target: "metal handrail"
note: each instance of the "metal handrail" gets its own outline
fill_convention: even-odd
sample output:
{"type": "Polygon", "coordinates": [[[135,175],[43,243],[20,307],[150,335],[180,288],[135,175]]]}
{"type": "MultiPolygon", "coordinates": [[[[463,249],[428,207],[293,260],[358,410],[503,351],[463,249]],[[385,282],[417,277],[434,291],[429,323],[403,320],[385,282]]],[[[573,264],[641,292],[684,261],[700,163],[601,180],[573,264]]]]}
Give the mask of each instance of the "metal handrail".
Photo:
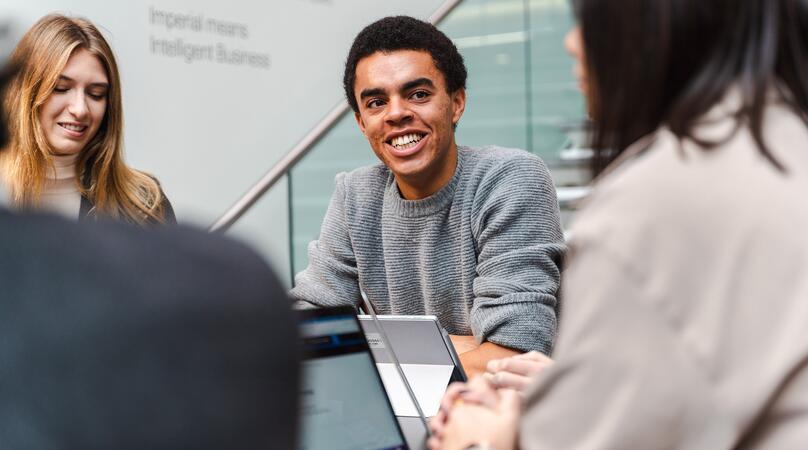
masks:
{"type": "MultiPolygon", "coordinates": [[[[323,138],[350,109],[347,100],[342,100],[310,131],[286,154],[272,167],[238,200],[217,220],[209,228],[209,232],[225,232],[237,221],[274,185],[302,158],[323,138]]],[[[449,0],[441,4],[435,12],[429,17],[429,22],[436,25],[442,21],[462,0],[449,0]]]]}

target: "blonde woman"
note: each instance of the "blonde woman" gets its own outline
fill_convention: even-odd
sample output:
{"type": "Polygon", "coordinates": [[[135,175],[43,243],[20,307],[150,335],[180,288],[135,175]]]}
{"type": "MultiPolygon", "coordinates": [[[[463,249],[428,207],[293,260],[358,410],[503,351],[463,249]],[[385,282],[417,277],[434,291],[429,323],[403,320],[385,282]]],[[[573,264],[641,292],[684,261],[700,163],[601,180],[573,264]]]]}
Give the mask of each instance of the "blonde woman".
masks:
{"type": "Polygon", "coordinates": [[[172,208],[156,180],[148,174],[127,167],[123,159],[123,121],[120,77],[112,50],[98,29],[87,20],[50,14],[38,21],[24,36],[12,54],[12,62],[19,70],[9,87],[5,100],[11,132],[9,144],[0,161],[0,169],[13,205],[20,209],[40,209],[58,213],[82,221],[91,218],[108,218],[143,226],[176,222],[172,208]]]}

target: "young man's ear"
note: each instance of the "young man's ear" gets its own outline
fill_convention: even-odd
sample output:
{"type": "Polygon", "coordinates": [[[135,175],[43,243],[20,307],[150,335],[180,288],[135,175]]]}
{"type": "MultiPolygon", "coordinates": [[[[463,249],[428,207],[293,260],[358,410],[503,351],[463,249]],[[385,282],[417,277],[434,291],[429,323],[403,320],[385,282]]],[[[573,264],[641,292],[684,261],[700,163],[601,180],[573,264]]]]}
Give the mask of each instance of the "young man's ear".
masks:
{"type": "Polygon", "coordinates": [[[464,88],[460,88],[451,94],[451,99],[453,108],[453,112],[452,123],[456,127],[458,123],[464,112],[466,103],[466,94],[464,88]]]}

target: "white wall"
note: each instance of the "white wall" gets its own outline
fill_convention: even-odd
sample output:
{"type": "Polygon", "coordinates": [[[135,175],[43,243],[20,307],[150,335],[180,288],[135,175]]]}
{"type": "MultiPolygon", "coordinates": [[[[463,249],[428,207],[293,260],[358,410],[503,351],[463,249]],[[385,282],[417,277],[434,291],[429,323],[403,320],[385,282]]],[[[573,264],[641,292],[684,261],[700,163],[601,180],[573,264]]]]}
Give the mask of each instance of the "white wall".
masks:
{"type": "MultiPolygon", "coordinates": [[[[13,17],[19,35],[45,13],[58,12],[87,17],[103,30],[117,55],[123,78],[127,161],[133,166],[158,176],[181,221],[207,227],[231,205],[340,100],[342,66],[353,37],[366,24],[385,15],[406,14],[426,19],[443,1],[437,0],[380,1],[376,0],[288,0],[282,1],[206,0],[105,1],[101,0],[3,0],[0,16],[13,17]],[[179,42],[199,48],[192,60],[165,55],[171,50],[164,44],[179,42]],[[222,62],[220,48],[254,53],[253,66],[243,60],[237,63],[222,62]],[[191,18],[184,29],[166,26],[159,13],[185,14],[191,18]],[[234,25],[215,31],[209,19],[234,25]]],[[[290,281],[287,185],[282,180],[230,233],[250,242],[272,262],[283,279],[290,281]]]]}

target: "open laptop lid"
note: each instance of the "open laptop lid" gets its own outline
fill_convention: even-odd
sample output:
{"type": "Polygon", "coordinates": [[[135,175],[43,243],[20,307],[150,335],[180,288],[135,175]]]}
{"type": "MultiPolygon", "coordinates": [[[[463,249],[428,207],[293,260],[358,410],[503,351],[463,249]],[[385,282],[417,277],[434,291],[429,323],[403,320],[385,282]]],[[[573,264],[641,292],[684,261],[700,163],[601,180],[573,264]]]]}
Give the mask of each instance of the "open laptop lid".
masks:
{"type": "Polygon", "coordinates": [[[303,374],[301,393],[301,419],[302,431],[300,448],[304,450],[403,450],[408,448],[382,383],[367,341],[352,307],[301,310],[299,318],[304,351],[303,374]]]}

